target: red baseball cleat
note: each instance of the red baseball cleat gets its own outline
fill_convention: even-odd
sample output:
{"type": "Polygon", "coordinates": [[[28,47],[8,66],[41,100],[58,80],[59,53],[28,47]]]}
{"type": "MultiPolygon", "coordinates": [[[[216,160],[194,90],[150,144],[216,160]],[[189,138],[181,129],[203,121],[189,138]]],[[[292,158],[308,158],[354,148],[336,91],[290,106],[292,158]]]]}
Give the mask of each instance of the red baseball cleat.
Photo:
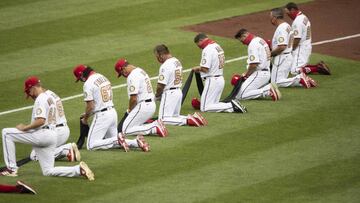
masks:
{"type": "Polygon", "coordinates": [[[144,135],[137,135],[136,140],[138,144],[139,148],[143,149],[141,150],[145,152],[146,152],[150,151],[150,146],[145,140],[143,136],[144,135]]]}
{"type": "Polygon", "coordinates": [[[126,141],[122,133],[119,133],[118,136],[118,144],[123,148],[125,152],[129,152],[130,150],[130,149],[127,143],[126,142],[126,141]]]}

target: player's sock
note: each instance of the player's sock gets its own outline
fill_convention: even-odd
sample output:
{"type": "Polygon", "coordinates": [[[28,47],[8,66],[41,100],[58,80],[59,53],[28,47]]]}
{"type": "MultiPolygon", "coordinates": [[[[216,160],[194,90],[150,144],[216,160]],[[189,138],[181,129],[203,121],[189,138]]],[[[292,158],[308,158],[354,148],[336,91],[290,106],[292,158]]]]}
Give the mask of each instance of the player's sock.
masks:
{"type": "Polygon", "coordinates": [[[318,66],[316,65],[307,65],[303,68],[303,72],[307,74],[310,73],[318,73],[318,66]]]}
{"type": "Polygon", "coordinates": [[[19,193],[21,192],[20,189],[15,186],[7,185],[0,185],[0,191],[4,193],[19,193]]]}

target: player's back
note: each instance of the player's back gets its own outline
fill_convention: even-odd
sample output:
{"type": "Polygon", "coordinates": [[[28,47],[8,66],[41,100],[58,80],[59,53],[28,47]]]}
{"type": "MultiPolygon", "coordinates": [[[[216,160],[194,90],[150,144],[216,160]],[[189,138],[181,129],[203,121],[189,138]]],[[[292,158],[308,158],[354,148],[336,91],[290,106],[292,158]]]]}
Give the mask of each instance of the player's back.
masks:
{"type": "Polygon", "coordinates": [[[290,53],[292,50],[293,38],[294,38],[292,29],[290,25],[286,22],[283,22],[277,27],[272,40],[272,50],[274,50],[280,45],[287,45],[286,49],[282,51],[284,52],[281,53],[290,53]]]}
{"type": "Polygon", "coordinates": [[[312,35],[311,32],[311,25],[310,21],[307,16],[302,13],[296,17],[292,25],[292,27],[294,34],[294,38],[300,38],[299,46],[300,45],[306,45],[311,46],[312,35]]]}
{"type": "Polygon", "coordinates": [[[267,43],[261,38],[259,37],[255,37],[250,43],[248,47],[248,57],[247,64],[258,63],[257,70],[269,70],[270,65],[271,53],[267,43]]]}
{"type": "Polygon", "coordinates": [[[57,94],[50,90],[46,90],[46,94],[53,99],[56,106],[56,123],[57,125],[62,124],[66,124],[67,121],[66,118],[63,106],[61,99],[57,94]]]}
{"type": "Polygon", "coordinates": [[[225,56],[224,51],[219,44],[215,43],[213,43],[208,45],[203,49],[202,54],[202,59],[200,65],[200,66],[208,68],[208,72],[206,73],[201,72],[201,77],[215,76],[219,75],[223,75],[223,70],[225,62],[225,56]]]}
{"type": "Polygon", "coordinates": [[[144,100],[150,99],[154,99],[154,95],[150,79],[147,73],[142,69],[138,67],[134,69],[133,69],[129,75],[127,79],[128,83],[128,95],[130,98],[130,95],[135,94],[137,95],[137,101],[140,102],[144,100]]]}
{"type": "Polygon", "coordinates": [[[56,106],[54,101],[49,95],[44,92],[40,94],[39,94],[35,100],[33,109],[31,121],[33,122],[35,119],[40,118],[44,118],[45,122],[43,126],[39,127],[40,128],[44,126],[48,126],[50,128],[55,128],[56,122],[56,106]]]}
{"type": "Polygon", "coordinates": [[[159,82],[160,80],[162,84],[165,84],[165,89],[173,88],[177,88],[182,86],[182,65],[180,61],[177,58],[173,57],[168,59],[161,65],[160,70],[161,73],[159,77],[159,82]]]}
{"type": "Polygon", "coordinates": [[[88,79],[86,81],[84,85],[84,101],[94,101],[95,107],[94,106],[94,111],[99,111],[105,108],[112,107],[114,106],[113,102],[113,98],[112,87],[110,82],[106,77],[101,74],[97,73],[93,73],[95,74],[90,75],[88,79]]]}

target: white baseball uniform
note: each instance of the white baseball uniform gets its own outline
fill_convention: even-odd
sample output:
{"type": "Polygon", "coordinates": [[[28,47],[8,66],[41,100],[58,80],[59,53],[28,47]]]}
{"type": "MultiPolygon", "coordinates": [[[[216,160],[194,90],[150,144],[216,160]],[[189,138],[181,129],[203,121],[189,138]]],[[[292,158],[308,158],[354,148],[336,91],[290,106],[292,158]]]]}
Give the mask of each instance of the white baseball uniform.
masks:
{"type": "Polygon", "coordinates": [[[223,49],[216,43],[212,43],[207,45],[202,51],[202,56],[200,64],[201,67],[209,68],[207,73],[202,72],[200,73],[203,80],[205,80],[204,89],[201,96],[201,101],[200,110],[204,112],[234,112],[233,108],[231,103],[220,102],[221,95],[225,84],[223,76],[223,69],[225,62],[225,57],[223,49]]]}
{"type": "MultiPolygon", "coordinates": [[[[55,113],[56,119],[56,126],[55,130],[57,135],[57,139],[55,153],[55,159],[59,159],[65,157],[72,148],[71,143],[65,144],[68,139],[70,134],[70,130],[68,126],[67,127],[67,122],[62,102],[60,97],[52,91],[50,90],[46,90],[45,93],[55,101],[56,109],[56,115],[55,113]]],[[[33,149],[30,156],[32,160],[37,160],[37,158],[34,150],[33,149]]]]}
{"type": "Polygon", "coordinates": [[[256,70],[244,81],[236,98],[240,100],[257,99],[255,98],[270,96],[270,88],[271,86],[269,82],[270,78],[270,69],[269,71],[271,54],[267,43],[263,39],[259,37],[254,37],[248,46],[248,54],[247,65],[248,63],[247,69],[250,64],[257,64],[256,70]]]}
{"type": "Polygon", "coordinates": [[[173,57],[168,59],[160,66],[158,83],[165,85],[165,87],[161,97],[161,100],[159,110],[159,119],[162,119],[165,124],[182,126],[183,125],[187,125],[187,121],[188,117],[180,115],[182,98],[182,93],[181,89],[182,83],[182,66],[180,62],[177,58],[173,57]]]}
{"type": "Polygon", "coordinates": [[[128,97],[130,98],[131,95],[137,95],[137,105],[130,111],[123,124],[122,131],[125,135],[134,135],[143,134],[141,135],[155,134],[156,132],[157,122],[153,122],[148,124],[143,124],[154,115],[156,109],[156,105],[154,99],[155,98],[151,84],[150,79],[147,73],[142,69],[137,67],[131,71],[127,78],[127,85],[128,97]]]}
{"type": "Polygon", "coordinates": [[[117,135],[117,113],[114,108],[113,101],[112,102],[113,96],[112,89],[110,81],[104,76],[98,73],[93,73],[95,74],[90,75],[84,84],[83,88],[84,92],[84,101],[94,101],[94,110],[93,108],[94,117],[90,126],[88,135],[87,144],[87,149],[90,150],[106,149],[113,148],[119,148],[118,140],[117,135]]]}
{"type": "Polygon", "coordinates": [[[273,57],[271,77],[271,82],[276,83],[278,87],[301,86],[300,81],[300,74],[295,77],[288,78],[289,73],[293,62],[293,57],[291,53],[292,51],[293,37],[293,33],[291,27],[288,23],[284,22],[277,27],[272,40],[272,50],[274,50],[280,45],[285,45],[287,46],[285,50],[277,56],[273,57]]]}
{"type": "Polygon", "coordinates": [[[4,158],[6,165],[11,171],[17,171],[18,168],[16,164],[15,146],[15,142],[23,143],[32,145],[38,158],[42,171],[43,175],[48,176],[68,176],[66,177],[80,176],[80,167],[79,165],[71,167],[54,167],[54,155],[57,139],[57,135],[55,131],[56,121],[56,101],[45,93],[41,93],[36,99],[34,104],[31,122],[38,118],[45,118],[45,124],[39,128],[26,131],[21,131],[15,128],[6,128],[2,130],[4,158]]]}
{"type": "Polygon", "coordinates": [[[292,27],[295,39],[300,38],[300,41],[298,47],[294,50],[293,51],[293,58],[294,56],[291,72],[294,74],[299,73],[300,69],[308,64],[310,56],[312,51],[311,38],[312,38],[311,33],[311,24],[308,18],[301,12],[300,12],[295,19],[292,24],[292,27]]]}

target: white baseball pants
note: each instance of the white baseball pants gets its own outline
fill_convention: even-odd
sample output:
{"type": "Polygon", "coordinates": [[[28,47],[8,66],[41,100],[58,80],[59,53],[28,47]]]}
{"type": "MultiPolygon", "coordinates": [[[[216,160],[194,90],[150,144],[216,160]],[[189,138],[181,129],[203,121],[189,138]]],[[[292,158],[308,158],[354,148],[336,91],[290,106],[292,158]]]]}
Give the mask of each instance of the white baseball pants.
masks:
{"type": "Polygon", "coordinates": [[[200,110],[203,112],[232,112],[234,111],[231,103],[228,103],[220,102],[221,95],[224,88],[225,82],[223,76],[219,76],[217,77],[207,77],[205,80],[204,89],[201,96],[201,101],[200,110]]]}
{"type": "Polygon", "coordinates": [[[254,72],[246,79],[242,85],[238,94],[236,97],[237,99],[242,100],[256,99],[260,97],[265,97],[270,95],[270,86],[271,86],[269,82],[270,78],[270,71],[259,71],[259,70],[254,72]]]}
{"type": "Polygon", "coordinates": [[[19,143],[28,144],[32,145],[35,152],[38,157],[39,162],[44,176],[64,176],[69,177],[80,176],[80,166],[78,165],[70,167],[54,167],[54,151],[55,149],[57,136],[54,130],[45,129],[31,130],[26,132],[17,130],[16,128],[4,128],[2,131],[3,151],[4,155],[4,160],[7,167],[16,172],[18,168],[16,164],[16,155],[15,142],[19,143]]]}
{"type": "Polygon", "coordinates": [[[117,113],[115,109],[116,108],[112,108],[108,110],[103,112],[99,112],[95,113],[95,114],[90,127],[89,130],[87,142],[87,149],[90,150],[98,150],[103,149],[118,148],[120,147],[117,140],[117,133],[118,135],[117,128],[117,113]]]}
{"type": "Polygon", "coordinates": [[[293,57],[291,53],[287,53],[289,54],[281,54],[275,57],[274,56],[271,77],[271,82],[277,84],[278,87],[280,87],[301,86],[300,81],[300,74],[295,77],[288,78],[289,74],[293,61],[293,57]]]}
{"type": "Polygon", "coordinates": [[[148,102],[143,101],[139,103],[130,111],[123,124],[122,131],[125,135],[139,135],[137,134],[145,135],[152,134],[156,133],[156,122],[155,122],[148,124],[143,124],[154,115],[156,109],[156,105],[154,101],[148,102]]]}
{"type": "Polygon", "coordinates": [[[291,68],[291,73],[295,75],[299,74],[300,73],[300,69],[308,64],[312,50],[312,46],[310,45],[306,46],[302,45],[300,45],[292,52],[293,58],[293,62],[291,68]]]}
{"type": "Polygon", "coordinates": [[[180,115],[181,106],[182,98],[183,94],[180,88],[176,88],[178,89],[164,91],[162,95],[159,110],[159,119],[162,119],[165,124],[171,125],[175,125],[180,126],[187,125],[187,116],[184,116],[180,115]]]}

